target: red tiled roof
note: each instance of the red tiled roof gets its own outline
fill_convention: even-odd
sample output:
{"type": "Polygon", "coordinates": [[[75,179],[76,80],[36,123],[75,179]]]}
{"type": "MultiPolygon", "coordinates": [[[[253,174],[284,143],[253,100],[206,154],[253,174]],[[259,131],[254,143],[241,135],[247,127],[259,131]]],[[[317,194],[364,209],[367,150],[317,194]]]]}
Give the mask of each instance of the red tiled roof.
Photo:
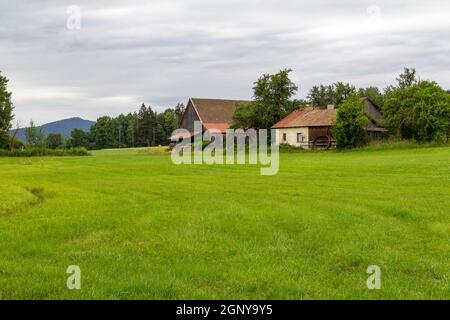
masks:
{"type": "Polygon", "coordinates": [[[289,123],[290,123],[299,116],[302,111],[300,110],[296,110],[280,121],[271,128],[283,128],[289,125],[289,123]]]}
{"type": "Polygon", "coordinates": [[[295,111],[279,122],[271,128],[277,129],[284,128],[303,127],[324,126],[331,126],[336,118],[337,113],[337,109],[322,109],[306,108],[306,109],[295,111]]]}
{"type": "Polygon", "coordinates": [[[203,123],[204,127],[208,130],[216,130],[221,132],[222,133],[226,133],[226,130],[229,129],[230,125],[229,123],[203,123]]]}

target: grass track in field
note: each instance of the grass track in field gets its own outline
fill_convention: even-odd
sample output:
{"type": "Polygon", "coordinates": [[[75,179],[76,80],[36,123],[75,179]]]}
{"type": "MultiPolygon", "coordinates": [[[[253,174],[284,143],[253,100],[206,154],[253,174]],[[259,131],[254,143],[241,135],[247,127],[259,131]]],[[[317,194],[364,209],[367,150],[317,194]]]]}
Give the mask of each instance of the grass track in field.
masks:
{"type": "Polygon", "coordinates": [[[108,150],[96,152],[90,157],[46,158],[0,158],[0,296],[4,299],[22,298],[43,299],[125,299],[130,298],[167,299],[186,298],[225,299],[287,299],[345,298],[364,299],[431,298],[450,299],[450,147],[436,148],[345,152],[282,154],[279,175],[271,177],[260,176],[259,168],[254,166],[174,166],[168,155],[148,154],[133,150],[108,150]],[[374,263],[382,268],[382,290],[370,291],[366,289],[367,267],[374,263]],[[66,287],[68,265],[80,265],[82,273],[82,291],[69,291],[66,287]]]}

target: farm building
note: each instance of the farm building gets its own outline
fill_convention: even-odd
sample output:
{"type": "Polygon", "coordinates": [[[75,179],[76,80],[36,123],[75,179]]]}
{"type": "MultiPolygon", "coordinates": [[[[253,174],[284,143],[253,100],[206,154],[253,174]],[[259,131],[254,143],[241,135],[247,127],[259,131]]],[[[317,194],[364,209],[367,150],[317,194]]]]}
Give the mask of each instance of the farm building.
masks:
{"type": "MultiPolygon", "coordinates": [[[[248,103],[251,101],[239,100],[209,99],[190,98],[187,105],[179,126],[180,129],[185,129],[189,131],[191,137],[201,133],[199,132],[194,132],[194,122],[197,121],[201,122],[203,131],[215,129],[224,134],[231,124],[232,123],[234,114],[238,105],[248,103]]],[[[175,141],[178,138],[185,138],[180,136],[172,137],[175,141]]]]}
{"type": "MultiPolygon", "coordinates": [[[[332,132],[332,126],[337,116],[337,111],[333,106],[329,106],[328,109],[309,108],[295,111],[273,126],[273,129],[276,129],[276,135],[277,143],[282,144],[287,144],[307,149],[310,148],[323,148],[327,149],[334,146],[334,142],[332,132]]],[[[367,129],[370,139],[374,140],[383,138],[386,134],[387,130],[381,126],[382,118],[381,108],[368,98],[363,98],[364,102],[364,111],[370,120],[367,129]]]]}

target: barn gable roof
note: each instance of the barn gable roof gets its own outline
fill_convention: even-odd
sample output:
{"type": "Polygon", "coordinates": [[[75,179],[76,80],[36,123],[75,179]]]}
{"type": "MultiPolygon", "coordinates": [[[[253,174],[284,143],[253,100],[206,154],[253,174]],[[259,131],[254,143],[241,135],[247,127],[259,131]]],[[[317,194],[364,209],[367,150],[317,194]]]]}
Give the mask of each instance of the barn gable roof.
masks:
{"type": "Polygon", "coordinates": [[[251,101],[239,100],[211,99],[191,98],[190,100],[193,104],[199,116],[203,123],[231,123],[233,119],[234,114],[236,110],[237,105],[242,104],[246,104],[251,101]]]}
{"type": "Polygon", "coordinates": [[[207,129],[215,129],[224,132],[229,128],[233,120],[234,114],[238,105],[251,103],[247,100],[236,100],[214,99],[191,98],[189,102],[191,103],[200,119],[203,125],[207,129]]]}

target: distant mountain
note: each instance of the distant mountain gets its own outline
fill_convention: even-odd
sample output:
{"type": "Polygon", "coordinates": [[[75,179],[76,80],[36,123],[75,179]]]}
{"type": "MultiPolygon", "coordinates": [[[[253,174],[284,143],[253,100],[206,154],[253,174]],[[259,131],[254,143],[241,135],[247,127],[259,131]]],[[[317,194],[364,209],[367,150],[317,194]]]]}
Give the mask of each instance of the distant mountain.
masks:
{"type": "MultiPolygon", "coordinates": [[[[45,124],[37,128],[42,128],[45,135],[52,133],[60,133],[67,137],[71,135],[72,130],[76,129],[80,129],[84,131],[90,131],[91,126],[96,123],[95,122],[78,118],[69,118],[71,119],[66,119],[58,121],[45,124]]],[[[27,140],[26,139],[25,132],[26,128],[21,128],[17,133],[17,138],[23,141],[27,140]]]]}

